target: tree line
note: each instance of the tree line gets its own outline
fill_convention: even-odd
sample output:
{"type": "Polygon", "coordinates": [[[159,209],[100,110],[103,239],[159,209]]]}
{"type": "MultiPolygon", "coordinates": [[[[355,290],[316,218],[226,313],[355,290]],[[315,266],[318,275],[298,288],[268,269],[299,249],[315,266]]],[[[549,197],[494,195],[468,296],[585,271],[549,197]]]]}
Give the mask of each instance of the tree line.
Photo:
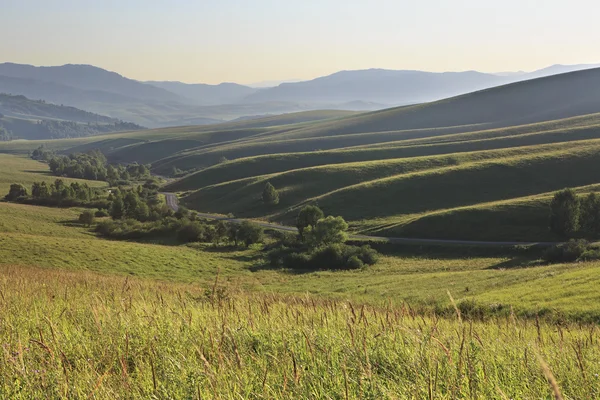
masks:
{"type": "Polygon", "coordinates": [[[126,165],[119,164],[117,165],[109,164],[106,158],[102,152],[98,150],[92,150],[85,153],[75,153],[67,155],[57,155],[53,152],[40,146],[31,153],[31,158],[38,160],[47,162],[53,174],[57,176],[63,176],[73,178],[92,180],[104,181],[108,182],[111,186],[124,185],[128,183],[132,180],[136,181],[145,180],[150,178],[150,165],[147,165],[134,163],[126,165]]]}
{"type": "Polygon", "coordinates": [[[65,183],[62,179],[56,179],[54,183],[48,184],[45,182],[34,182],[29,191],[24,185],[16,183],[10,185],[9,193],[5,196],[5,200],[8,201],[47,206],[51,206],[72,207],[76,206],[97,207],[106,207],[107,203],[104,197],[104,190],[91,187],[85,183],[74,182],[69,185],[65,183]]]}
{"type": "Polygon", "coordinates": [[[556,193],[553,198],[550,205],[550,229],[562,238],[572,238],[576,237],[597,238],[600,234],[600,197],[595,193],[590,193],[584,197],[579,197],[573,189],[565,189],[556,193]]]}

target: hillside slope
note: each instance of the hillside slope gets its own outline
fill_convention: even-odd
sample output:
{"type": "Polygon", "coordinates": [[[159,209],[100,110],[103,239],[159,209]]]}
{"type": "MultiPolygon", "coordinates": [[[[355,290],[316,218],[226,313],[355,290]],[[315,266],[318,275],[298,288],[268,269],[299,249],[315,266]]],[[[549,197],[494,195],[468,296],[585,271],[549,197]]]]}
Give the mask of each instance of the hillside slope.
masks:
{"type": "Polygon", "coordinates": [[[109,117],[88,112],[72,107],[55,105],[41,101],[30,100],[24,96],[14,96],[0,93],[0,128],[4,131],[0,140],[9,140],[20,139],[37,140],[82,137],[105,133],[140,130],[144,128],[136,124],[125,122],[109,117]]]}

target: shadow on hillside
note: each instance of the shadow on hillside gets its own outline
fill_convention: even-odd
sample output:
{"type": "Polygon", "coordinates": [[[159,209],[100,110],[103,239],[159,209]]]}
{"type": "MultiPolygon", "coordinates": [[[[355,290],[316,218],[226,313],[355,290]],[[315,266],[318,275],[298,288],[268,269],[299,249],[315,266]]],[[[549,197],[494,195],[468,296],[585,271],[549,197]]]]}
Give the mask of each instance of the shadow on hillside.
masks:
{"type": "Polygon", "coordinates": [[[82,228],[80,227],[85,227],[83,224],[76,220],[62,220],[57,222],[63,226],[70,227],[77,227],[82,228]]]}
{"type": "Polygon", "coordinates": [[[517,257],[499,263],[488,267],[485,269],[491,270],[514,269],[524,268],[535,267],[546,265],[542,260],[538,259],[527,258],[521,257],[517,257]]]}
{"type": "Polygon", "coordinates": [[[55,179],[60,179],[62,178],[55,175],[50,171],[31,170],[23,170],[22,172],[35,174],[40,175],[51,176],[57,178],[55,179]]]}

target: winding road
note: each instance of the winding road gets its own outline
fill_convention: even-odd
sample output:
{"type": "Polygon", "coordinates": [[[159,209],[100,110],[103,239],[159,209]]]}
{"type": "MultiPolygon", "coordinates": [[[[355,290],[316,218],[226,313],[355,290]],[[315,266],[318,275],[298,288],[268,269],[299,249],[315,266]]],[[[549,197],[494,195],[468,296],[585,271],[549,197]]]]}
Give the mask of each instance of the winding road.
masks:
{"type": "MultiPolygon", "coordinates": [[[[484,246],[542,246],[547,247],[559,244],[559,242],[525,242],[503,241],[477,241],[459,240],[437,239],[406,238],[396,237],[384,237],[365,235],[350,235],[350,239],[369,240],[374,241],[387,242],[397,244],[406,244],[425,245],[429,244],[436,245],[461,245],[484,246]]],[[[198,217],[215,220],[221,220],[236,223],[242,223],[244,219],[231,218],[225,216],[202,213],[198,213],[198,217]]],[[[253,221],[258,225],[265,228],[291,232],[297,232],[297,228],[269,223],[253,221]]],[[[163,192],[167,206],[176,212],[179,208],[176,194],[163,192]]]]}

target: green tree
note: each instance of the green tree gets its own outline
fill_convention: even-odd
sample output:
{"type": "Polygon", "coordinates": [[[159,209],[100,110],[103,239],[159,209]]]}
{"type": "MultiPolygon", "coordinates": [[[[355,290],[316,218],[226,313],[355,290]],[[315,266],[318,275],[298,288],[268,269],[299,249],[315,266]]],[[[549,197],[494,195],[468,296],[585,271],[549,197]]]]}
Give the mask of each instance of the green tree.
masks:
{"type": "Polygon", "coordinates": [[[551,202],[550,228],[556,233],[564,237],[567,237],[577,232],[580,226],[580,201],[575,192],[571,189],[564,189],[564,190],[557,192],[551,202]]]}
{"type": "Polygon", "coordinates": [[[16,200],[20,197],[24,197],[28,196],[27,189],[21,184],[11,184],[10,186],[9,193],[4,197],[8,201],[14,201],[16,200]]]}
{"type": "Polygon", "coordinates": [[[128,191],[125,195],[123,200],[125,217],[126,216],[129,218],[135,218],[138,205],[140,201],[138,194],[134,191],[128,191]]]}
{"type": "Polygon", "coordinates": [[[581,207],[580,222],[581,228],[586,234],[591,235],[597,235],[600,231],[600,197],[595,193],[591,193],[587,196],[581,200],[581,207]]]}
{"type": "Polygon", "coordinates": [[[108,165],[106,168],[107,173],[106,171],[107,179],[110,181],[117,181],[119,178],[119,173],[117,169],[115,169],[115,167],[111,165],[108,165]]]}
{"type": "Polygon", "coordinates": [[[309,226],[305,230],[307,240],[311,245],[315,247],[323,245],[339,243],[344,243],[348,238],[347,231],[348,225],[342,217],[337,217],[329,216],[319,220],[314,228],[309,226]]]}
{"type": "Polygon", "coordinates": [[[308,205],[303,208],[300,212],[297,217],[296,225],[301,239],[304,240],[304,230],[308,227],[314,228],[320,219],[324,218],[324,214],[322,210],[318,207],[313,205],[308,205]]]}
{"type": "Polygon", "coordinates": [[[90,226],[94,223],[94,213],[91,211],[87,210],[85,211],[79,215],[79,222],[84,225],[89,227],[90,226]]]}
{"type": "Polygon", "coordinates": [[[125,212],[123,200],[121,196],[119,195],[115,195],[111,205],[110,212],[110,216],[115,220],[120,219],[124,216],[124,212],[125,212]]]}
{"type": "Polygon", "coordinates": [[[262,198],[263,202],[268,205],[277,205],[279,202],[279,195],[277,191],[273,185],[269,182],[267,182],[263,191],[262,198]]]}
{"type": "Polygon", "coordinates": [[[227,236],[231,243],[232,241],[236,247],[239,245],[240,238],[239,233],[239,225],[234,223],[229,223],[227,229],[227,236]]]}
{"type": "Polygon", "coordinates": [[[49,188],[45,182],[37,183],[39,182],[34,182],[32,186],[32,191],[31,189],[32,197],[37,198],[46,198],[50,196],[50,192],[49,188]]]}
{"type": "Polygon", "coordinates": [[[245,221],[240,224],[237,234],[240,241],[244,243],[246,247],[247,247],[253,244],[261,242],[263,238],[263,228],[255,223],[249,221],[245,221]]]}
{"type": "Polygon", "coordinates": [[[228,231],[226,224],[223,221],[219,221],[215,224],[214,228],[213,243],[217,246],[227,237],[228,231]]]}

